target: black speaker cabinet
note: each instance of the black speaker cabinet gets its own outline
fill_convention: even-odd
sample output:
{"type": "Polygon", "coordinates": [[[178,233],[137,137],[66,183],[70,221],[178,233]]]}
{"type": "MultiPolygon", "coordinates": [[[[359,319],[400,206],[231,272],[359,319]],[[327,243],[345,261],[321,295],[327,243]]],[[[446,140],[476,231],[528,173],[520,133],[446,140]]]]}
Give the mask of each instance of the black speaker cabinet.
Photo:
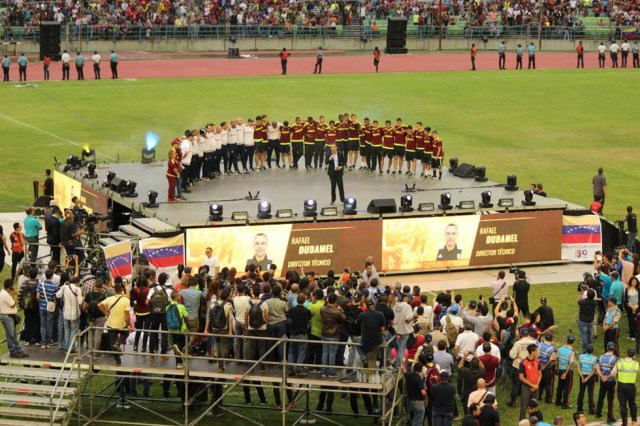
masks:
{"type": "Polygon", "coordinates": [[[384,214],[395,213],[397,212],[397,208],[395,199],[372,199],[367,208],[367,212],[373,214],[384,214]]]}
{"type": "Polygon", "coordinates": [[[59,60],[61,55],[60,56],[61,47],[60,49],[61,41],[61,27],[59,23],[54,21],[53,22],[47,21],[40,24],[40,59],[42,60],[46,54],[54,60],[59,60]]]}
{"type": "Polygon", "coordinates": [[[472,178],[475,176],[476,168],[475,166],[467,163],[463,163],[463,164],[458,166],[453,173],[454,175],[455,176],[465,178],[472,178]]]}
{"type": "Polygon", "coordinates": [[[392,17],[388,19],[387,28],[387,44],[385,50],[386,54],[406,54],[407,52],[406,46],[407,28],[407,19],[400,17],[392,17]]]}

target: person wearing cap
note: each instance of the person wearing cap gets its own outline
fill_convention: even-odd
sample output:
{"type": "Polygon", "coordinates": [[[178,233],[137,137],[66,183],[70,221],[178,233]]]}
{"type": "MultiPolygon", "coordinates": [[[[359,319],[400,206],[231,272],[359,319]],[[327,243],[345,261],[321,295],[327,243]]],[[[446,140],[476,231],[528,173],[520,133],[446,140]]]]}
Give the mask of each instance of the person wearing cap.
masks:
{"type": "Polygon", "coordinates": [[[605,346],[610,342],[615,343],[615,351],[616,357],[619,353],[618,348],[618,332],[619,334],[618,326],[622,315],[620,310],[617,305],[617,301],[616,296],[610,295],[607,300],[607,309],[603,323],[604,338],[605,346]]]}
{"type": "MultiPolygon", "coordinates": [[[[443,325],[443,332],[448,338],[450,346],[454,346],[457,338],[457,335],[448,336],[447,325],[450,321],[454,325],[459,334],[460,330],[464,329],[464,323],[463,319],[459,315],[460,310],[460,306],[456,304],[452,304],[449,309],[449,313],[444,316],[441,320],[441,322],[443,325]]],[[[450,331],[454,328],[449,327],[450,331]]]]}
{"type": "Polygon", "coordinates": [[[393,306],[394,319],[393,320],[393,327],[399,340],[398,339],[397,355],[393,365],[395,369],[399,368],[403,361],[408,340],[413,331],[412,322],[414,319],[414,314],[409,303],[411,299],[411,295],[408,291],[402,295],[402,299],[393,306]]]}
{"type": "Polygon", "coordinates": [[[481,408],[478,418],[480,426],[500,426],[500,416],[498,411],[496,408],[496,398],[494,394],[489,393],[484,399],[484,403],[481,408]]]}
{"type": "MultiPolygon", "coordinates": [[[[529,336],[529,329],[523,329],[522,332],[521,338],[515,342],[509,353],[509,358],[513,360],[512,363],[513,370],[512,381],[512,385],[509,403],[507,405],[514,408],[516,399],[520,393],[522,385],[519,373],[521,362],[530,357],[531,352],[529,351],[529,347],[534,344],[537,348],[538,341],[532,337],[529,336]]],[[[524,418],[522,413],[521,419],[524,418]]]]}
{"type": "Polygon", "coordinates": [[[618,397],[622,426],[626,426],[628,422],[627,413],[627,404],[632,423],[637,425],[636,383],[640,364],[632,358],[635,356],[635,349],[629,347],[625,359],[619,359],[616,364],[611,373],[612,376],[617,377],[618,383],[618,397]]]}
{"type": "Polygon", "coordinates": [[[431,333],[425,333],[424,336],[424,342],[417,350],[415,354],[415,359],[419,359],[423,355],[429,354],[433,355],[435,348],[433,342],[433,338],[431,333]]]}
{"type": "Polygon", "coordinates": [[[536,310],[540,316],[540,328],[543,330],[547,330],[555,325],[555,321],[553,309],[548,305],[546,296],[540,299],[540,306],[536,310]]]}
{"type": "Polygon", "coordinates": [[[553,399],[555,373],[557,364],[557,351],[552,342],[553,340],[553,333],[547,333],[544,338],[539,347],[539,353],[538,357],[540,361],[542,379],[540,383],[540,387],[539,398],[547,403],[551,403],[553,399]]]}
{"type": "Polygon", "coordinates": [[[576,361],[576,355],[573,346],[576,338],[571,334],[567,336],[566,344],[561,346],[558,350],[558,382],[555,403],[558,406],[562,406],[563,409],[568,409],[572,407],[569,404],[569,397],[573,384],[573,366],[576,361]]]}
{"type": "Polygon", "coordinates": [[[586,352],[578,356],[578,373],[580,377],[578,398],[577,401],[577,407],[579,411],[582,411],[584,406],[583,403],[585,391],[586,389],[588,392],[588,409],[591,414],[595,413],[595,405],[593,396],[596,379],[596,369],[595,367],[598,361],[597,357],[593,355],[593,345],[588,345],[586,352]]]}
{"type": "Polygon", "coordinates": [[[596,372],[600,379],[600,385],[597,403],[596,406],[596,418],[601,418],[605,395],[607,398],[607,423],[614,423],[615,419],[613,413],[613,408],[616,383],[615,378],[612,373],[618,359],[615,354],[616,346],[614,342],[608,342],[606,345],[606,350],[605,354],[601,355],[596,366],[596,372]]]}
{"type": "Polygon", "coordinates": [[[456,403],[456,397],[455,399],[456,390],[454,386],[450,381],[450,374],[447,370],[440,372],[440,379],[439,383],[433,385],[431,390],[433,398],[432,413],[434,426],[451,426],[454,415],[456,403]]]}
{"type": "MultiPolygon", "coordinates": [[[[521,383],[521,401],[519,417],[520,420],[524,419],[526,414],[529,401],[533,398],[537,399],[539,386],[541,378],[540,367],[540,363],[538,357],[538,346],[534,343],[530,343],[527,347],[528,356],[520,362],[518,369],[518,376],[521,383]]],[[[512,402],[513,400],[513,391],[512,393],[512,402]]]]}

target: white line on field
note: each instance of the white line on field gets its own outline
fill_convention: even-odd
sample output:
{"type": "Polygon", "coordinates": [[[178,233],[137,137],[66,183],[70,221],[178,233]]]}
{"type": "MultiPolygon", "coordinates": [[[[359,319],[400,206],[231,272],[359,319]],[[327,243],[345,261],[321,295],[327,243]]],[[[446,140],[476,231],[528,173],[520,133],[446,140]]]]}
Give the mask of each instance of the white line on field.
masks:
{"type": "MultiPolygon", "coordinates": [[[[43,129],[34,126],[16,119],[0,113],[0,117],[12,122],[26,127],[31,129],[45,134],[70,144],[80,147],[84,146],[79,143],[65,138],[43,129]]],[[[101,153],[100,156],[104,157],[115,162],[115,158],[105,154],[101,153]]]]}

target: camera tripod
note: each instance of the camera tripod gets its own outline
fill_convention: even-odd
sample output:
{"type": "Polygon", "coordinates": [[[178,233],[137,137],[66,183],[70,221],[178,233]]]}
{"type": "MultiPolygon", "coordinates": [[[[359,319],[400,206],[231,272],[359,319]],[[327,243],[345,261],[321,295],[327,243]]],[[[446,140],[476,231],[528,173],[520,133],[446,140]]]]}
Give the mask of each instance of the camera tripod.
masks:
{"type": "Polygon", "coordinates": [[[82,249],[85,254],[85,258],[79,267],[86,267],[90,264],[96,265],[96,266],[105,262],[105,260],[102,255],[102,251],[99,244],[100,240],[99,236],[95,229],[95,223],[85,223],[86,234],[82,248],[82,249]]]}

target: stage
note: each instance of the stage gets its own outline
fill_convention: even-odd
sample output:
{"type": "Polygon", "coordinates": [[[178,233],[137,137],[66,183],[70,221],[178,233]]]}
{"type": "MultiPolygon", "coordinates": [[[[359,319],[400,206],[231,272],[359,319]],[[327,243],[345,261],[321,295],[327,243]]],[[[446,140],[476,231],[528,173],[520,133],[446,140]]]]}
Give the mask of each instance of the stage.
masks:
{"type": "MultiPolygon", "coordinates": [[[[266,223],[256,218],[259,201],[270,201],[274,217],[268,223],[307,221],[311,219],[303,217],[303,202],[308,199],[315,199],[318,203],[318,213],[324,207],[330,207],[330,183],[326,172],[321,170],[307,171],[303,168],[295,170],[274,168],[267,171],[236,175],[223,175],[211,181],[203,181],[191,188],[192,193],[185,195],[187,202],[167,202],[166,164],[118,163],[103,165],[96,171],[98,179],[87,179],[83,177],[87,172],[85,168],[64,173],[145,217],[153,217],[177,228],[201,227],[208,224],[209,204],[215,202],[224,206],[223,220],[215,225],[238,225],[230,219],[233,211],[246,211],[249,215],[249,223],[266,223]],[[107,171],[114,171],[119,178],[136,182],[138,197],[128,198],[101,186],[107,171]],[[147,202],[147,193],[150,189],[158,192],[158,208],[143,208],[142,203],[147,202]],[[292,209],[295,217],[284,220],[275,219],[277,209],[292,209]],[[248,200],[249,193],[258,199],[248,200]]],[[[442,214],[438,209],[441,194],[447,192],[451,193],[453,210],[449,210],[447,214],[470,214],[474,209],[455,209],[460,201],[474,201],[477,211],[503,211],[508,210],[497,205],[500,198],[512,198],[515,204],[508,211],[552,209],[566,209],[583,210],[584,208],[559,199],[534,196],[535,206],[526,207],[521,204],[524,199],[523,191],[529,187],[521,181],[519,191],[506,191],[503,184],[491,181],[477,182],[472,178],[458,178],[445,170],[442,180],[437,180],[356,170],[344,173],[345,196],[357,199],[357,213],[351,219],[370,219],[380,216],[367,213],[367,206],[372,199],[394,199],[399,208],[400,197],[406,193],[406,185],[412,189],[413,206],[416,210],[412,213],[385,214],[384,218],[419,216],[442,214]],[[494,207],[490,209],[478,209],[482,191],[491,191],[494,207]],[[436,210],[429,212],[417,212],[419,203],[433,203],[436,210]]],[[[343,206],[337,201],[338,216],[331,220],[341,219],[343,206]]]]}

